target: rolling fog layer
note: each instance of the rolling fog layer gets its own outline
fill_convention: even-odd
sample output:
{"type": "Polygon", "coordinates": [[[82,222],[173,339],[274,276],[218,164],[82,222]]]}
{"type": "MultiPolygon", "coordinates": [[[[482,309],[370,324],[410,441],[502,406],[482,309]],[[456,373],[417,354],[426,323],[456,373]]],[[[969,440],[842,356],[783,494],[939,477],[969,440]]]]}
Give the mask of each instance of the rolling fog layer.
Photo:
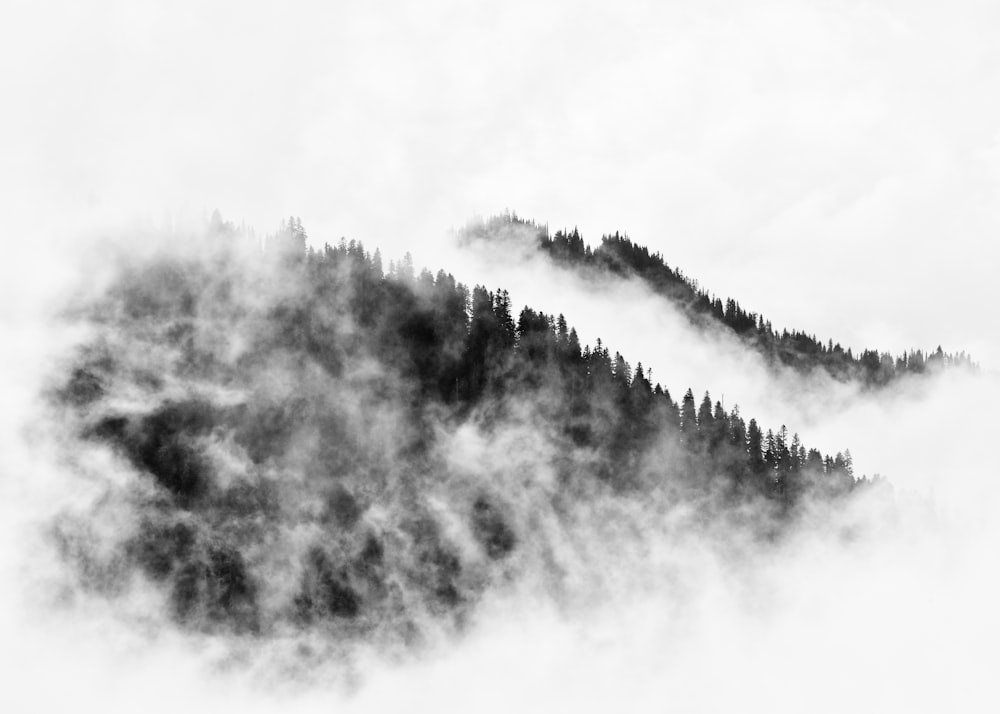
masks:
{"type": "Polygon", "coordinates": [[[718,290],[736,294],[775,321],[838,336],[845,344],[882,343],[895,352],[918,343],[959,345],[986,362],[1000,355],[996,339],[979,331],[1000,295],[992,271],[998,214],[1000,97],[996,92],[1000,9],[993,3],[874,0],[831,4],[790,0],[675,2],[632,0],[611,6],[523,2],[337,3],[304,0],[279,9],[260,3],[167,3],[157,0],[33,3],[16,0],[5,5],[0,46],[5,65],[20,68],[0,78],[8,105],[0,120],[4,158],[0,182],[16,220],[4,247],[21,260],[30,243],[73,240],[82,226],[101,225],[133,210],[157,219],[179,208],[221,212],[269,230],[280,216],[298,214],[317,235],[364,239],[390,255],[412,250],[421,264],[437,264],[443,227],[508,207],[557,227],[579,226],[588,238],[621,229],[718,290]]]}
{"type": "MultiPolygon", "coordinates": [[[[42,4],[11,0],[0,11],[3,111],[0,115],[0,186],[7,201],[0,282],[0,624],[0,709],[7,711],[509,711],[997,711],[997,474],[991,430],[998,395],[995,273],[1000,167],[997,3],[878,0],[861,3],[743,2],[575,4],[501,3],[175,3],[110,0],[42,4]],[[365,683],[345,699],[345,680],[279,689],[237,656],[227,638],[200,637],[165,626],[154,596],[117,602],[63,586],[72,573],[54,556],[46,528],[60,512],[114,512],[108,490],[135,483],[138,475],[100,447],[69,460],[79,441],[40,396],[96,333],[64,314],[80,293],[99,296],[112,277],[102,248],[81,237],[133,211],[178,224],[166,207],[223,213],[269,229],[280,215],[300,214],[318,243],[347,235],[393,259],[412,249],[418,264],[449,269],[464,283],[510,288],[514,303],[566,314],[585,343],[601,337],[679,395],[688,385],[775,427],[783,423],[826,452],[850,447],[859,473],[883,473],[910,502],[909,517],[884,530],[878,513],[864,537],[848,542],[806,533],[739,567],[696,539],[660,551],[642,528],[629,549],[610,546],[569,572],[602,571],[613,582],[647,584],[571,612],[529,591],[478,604],[476,625],[456,641],[398,665],[360,655],[352,668],[365,683]],[[624,230],[709,286],[784,324],[860,347],[966,349],[984,364],[980,377],[950,374],[871,399],[824,385],[772,378],[730,344],[691,332],[636,286],[592,287],[546,269],[455,255],[441,228],[508,207],[559,227],[579,225],[590,242],[603,231],[624,230]],[[682,562],[680,579],[648,562],[682,562]]],[[[455,455],[473,460],[484,443],[469,437],[455,455]]],[[[145,232],[128,231],[131,246],[141,251],[145,232]]]]}
{"type": "MultiPolygon", "coordinates": [[[[555,265],[535,248],[534,231],[525,227],[509,226],[493,230],[493,238],[469,243],[454,235],[455,250],[446,257],[456,274],[476,275],[486,285],[508,287],[517,304],[565,316],[578,329],[581,341],[593,345],[597,339],[653,372],[650,381],[659,382],[677,399],[690,387],[699,398],[706,390],[728,408],[735,405],[767,426],[787,425],[790,432],[798,432],[805,442],[829,453],[850,448],[859,474],[890,476],[899,487],[948,492],[938,475],[949,468],[975,472],[983,455],[976,450],[915,448],[915,444],[930,445],[951,429],[985,430],[986,420],[959,416],[991,401],[981,395],[996,380],[987,364],[982,378],[957,369],[932,378],[904,378],[875,393],[864,393],[854,382],[839,382],[819,369],[806,376],[792,369],[771,366],[727,329],[698,329],[666,299],[655,294],[643,282],[612,275],[599,279],[555,265]]],[[[709,286],[721,295],[741,300],[722,286],[709,286]]],[[[774,325],[778,328],[811,330],[809,325],[774,325]]],[[[911,349],[933,350],[937,345],[910,345],[911,349]]],[[[879,343],[856,346],[878,349],[886,351],[879,343]]],[[[822,342],[838,335],[816,334],[822,342]]],[[[599,237],[585,236],[593,244],[599,237]]]]}
{"type": "MultiPolygon", "coordinates": [[[[12,711],[80,706],[103,711],[142,707],[159,710],[316,710],[336,705],[360,712],[404,706],[420,710],[603,709],[710,711],[733,709],[792,711],[991,709],[998,586],[993,557],[999,534],[989,515],[1000,501],[989,460],[988,408],[1000,391],[993,376],[947,375],[873,398],[798,380],[775,378],[732,345],[694,331],[634,285],[587,286],[538,262],[498,264],[493,259],[489,278],[511,290],[514,303],[564,313],[586,342],[600,336],[634,364],[640,360],[676,395],[688,385],[722,394],[769,427],[784,423],[824,449],[851,447],[858,473],[882,472],[895,486],[897,509],[863,499],[831,520],[806,520],[778,546],[761,549],[722,530],[692,526],[682,509],[662,511],[611,499],[586,502],[568,532],[541,513],[533,536],[549,545],[562,574],[558,596],[550,588],[551,562],[530,551],[517,557],[514,585],[486,588],[467,627],[455,636],[430,627],[430,641],[417,655],[387,660],[383,650],[364,650],[294,685],[297,639],[265,638],[250,646],[223,635],[179,630],[166,619],[156,591],[135,583],[117,600],[81,590],[70,566],[54,554],[47,527],[68,512],[98,519],[96,547],[111,547],[135,518],[136,501],[121,498],[142,479],[106,449],[84,444],[39,395],[73,362],[74,346],[91,342],[100,331],[65,310],[65,292],[17,312],[6,328],[19,352],[6,355],[4,391],[11,403],[3,421],[3,665],[19,675],[0,694],[12,711]],[[851,524],[851,538],[838,536],[838,524],[851,524]]],[[[534,481],[504,485],[501,495],[520,518],[530,514],[545,487],[546,446],[531,423],[512,422],[488,436],[472,422],[450,430],[440,441],[443,463],[466,476],[435,494],[446,511],[466,486],[480,483],[483,465],[512,458],[513,471],[535,473],[534,481]]],[[[88,271],[78,307],[100,295],[114,274],[88,271]]],[[[129,361],[173,359],[158,350],[145,353],[124,334],[119,354],[129,361]]],[[[260,300],[273,288],[250,279],[247,301],[260,300]]],[[[119,405],[149,398],[127,390],[115,396],[119,405]]],[[[223,343],[241,330],[215,326],[223,343]]],[[[238,397],[216,392],[219,401],[238,397]]]]}

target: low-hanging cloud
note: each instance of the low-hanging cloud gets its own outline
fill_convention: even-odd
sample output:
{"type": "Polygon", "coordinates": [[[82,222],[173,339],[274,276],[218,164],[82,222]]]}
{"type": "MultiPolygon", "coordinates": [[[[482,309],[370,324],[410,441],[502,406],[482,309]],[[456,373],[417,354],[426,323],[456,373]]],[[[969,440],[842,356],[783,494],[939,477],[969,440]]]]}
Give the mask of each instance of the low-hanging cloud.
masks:
{"type": "MultiPolygon", "coordinates": [[[[2,10],[0,53],[3,57],[0,185],[7,200],[0,278],[0,584],[0,708],[7,710],[237,711],[576,709],[994,711],[996,470],[991,450],[997,340],[989,329],[998,295],[991,252],[997,225],[996,7],[986,3],[653,3],[539,8],[537,3],[296,4],[285,6],[124,2],[34,4],[15,0],[2,10]],[[165,620],[155,589],[118,601],[64,586],[68,575],[46,528],[58,514],[77,513],[109,544],[135,524],[115,492],[141,478],[127,462],[99,444],[83,451],[41,397],[97,336],[91,325],[65,317],[65,306],[89,304],[118,274],[88,235],[132,212],[148,216],[122,232],[135,249],[158,248],[153,222],[183,232],[176,214],[215,206],[263,228],[290,211],[303,216],[316,241],[357,238],[391,258],[411,249],[420,264],[451,269],[460,281],[510,289],[514,303],[566,314],[586,343],[601,337],[679,395],[689,385],[831,452],[850,446],[859,472],[887,476],[905,519],[862,508],[853,541],[806,532],[738,567],[700,540],[612,509],[594,510],[579,526],[602,525],[583,550],[558,550],[582,593],[602,592],[586,607],[542,581],[478,605],[475,627],[414,659],[359,654],[354,666],[321,673],[308,687],[252,666],[230,639],[177,631],[165,620]],[[871,397],[768,375],[727,341],[690,333],[637,286],[589,286],[558,272],[456,256],[440,228],[506,205],[596,234],[623,228],[708,284],[790,326],[893,351],[937,344],[973,352],[987,374],[947,375],[871,397]],[[650,553],[665,528],[670,546],[650,553]]],[[[470,477],[485,460],[538,455],[534,423],[491,435],[470,424],[449,434],[446,463],[470,477]]],[[[218,475],[238,473],[232,445],[209,436],[203,445],[218,475]]],[[[158,399],[139,389],[119,393],[119,408],[155,409],[158,399]]],[[[222,323],[211,337],[235,356],[242,348],[222,323]]],[[[294,660],[299,640],[275,644],[272,661],[294,660]]],[[[241,396],[202,382],[212,401],[237,404],[241,396]]],[[[391,432],[392,409],[371,430],[391,432]]],[[[136,345],[108,345],[137,360],[136,345]]]]}
{"type": "MultiPolygon", "coordinates": [[[[998,535],[985,517],[997,496],[986,462],[988,419],[972,405],[997,389],[991,376],[948,375],[891,395],[823,394],[828,385],[783,384],[736,347],[684,326],[633,284],[589,286],[544,265],[517,262],[491,274],[521,302],[556,312],[531,285],[554,285],[582,317],[562,308],[586,341],[590,331],[654,369],[654,378],[679,393],[687,376],[699,390],[726,373],[726,400],[739,401],[748,416],[771,409],[794,429],[799,416],[818,434],[831,433],[852,449],[862,471],[871,452],[905,468],[878,469],[896,485],[894,498],[860,499],[844,511],[809,518],[777,545],[762,545],[726,523],[705,526],[695,510],[609,498],[583,499],[557,519],[548,508],[559,476],[551,467],[552,446],[529,404],[513,404],[501,429],[471,421],[440,428],[437,455],[454,479],[445,486],[423,476],[418,487],[424,508],[463,563],[488,560],[456,502],[485,493],[520,541],[504,566],[467,577],[491,579],[459,637],[422,625],[426,638],[416,658],[363,648],[346,660],[319,637],[292,635],[256,641],[178,631],[164,617],[162,594],[133,580],[116,584],[128,597],[79,589],[42,525],[72,512],[90,538],[77,542],[97,566],[142,516],[142,477],[100,443],[82,447],[62,416],[54,417],[36,397],[80,358],[73,345],[92,345],[101,330],[65,317],[12,334],[40,358],[6,371],[21,412],[5,425],[5,506],[5,569],[19,585],[5,591],[5,629],[20,646],[4,655],[28,674],[4,695],[16,703],[34,696],[54,707],[80,697],[115,709],[135,706],[150,688],[172,685],[172,693],[153,707],[310,710],[335,705],[368,712],[407,703],[415,709],[468,709],[470,697],[488,695],[493,709],[572,707],[585,711],[625,703],[632,710],[750,708],[836,710],[905,704],[918,709],[956,700],[970,710],[991,693],[983,677],[996,621],[988,606],[998,586],[986,555],[998,535]],[[600,311],[602,302],[621,305],[615,316],[669,326],[669,345],[690,345],[698,360],[657,363],[657,354],[627,329],[614,341],[600,311]],[[906,432],[952,446],[914,455],[906,432]],[[64,676],[67,688],[44,692],[37,684],[46,676],[64,676]],[[88,660],[88,676],[66,676],[80,657],[88,660]],[[854,447],[870,430],[884,435],[867,448],[854,447]],[[826,399],[823,410],[795,399],[826,399]],[[320,670],[300,670],[302,656],[320,670]]],[[[120,413],[149,414],[193,391],[222,408],[246,400],[236,385],[221,390],[214,379],[172,383],[181,355],[120,332],[123,343],[96,344],[124,367],[104,403],[120,413]]],[[[371,389],[405,390],[374,361],[354,363],[338,381],[317,377],[349,416],[340,437],[388,451],[410,422],[391,401],[365,405],[371,389]]],[[[246,255],[221,273],[248,276],[229,285],[237,299],[252,308],[245,324],[214,322],[211,313],[202,313],[194,339],[225,363],[237,364],[256,330],[253,309],[297,287],[253,277],[258,245],[251,241],[246,255]]],[[[244,477],[239,447],[208,433],[200,446],[216,474],[244,477]]],[[[259,389],[280,401],[301,374],[299,366],[258,375],[259,389]]],[[[292,531],[278,562],[307,547],[313,502],[295,501],[305,531],[292,531]]],[[[362,517],[366,526],[390,527],[395,507],[383,500],[362,517]]],[[[318,448],[307,428],[292,435],[293,455],[318,448]]],[[[329,517],[354,520],[354,509],[334,495],[329,517]]],[[[300,582],[289,572],[268,586],[273,594],[300,582]]],[[[104,296],[111,277],[74,306],[104,296]]]]}
{"type": "MultiPolygon", "coordinates": [[[[964,404],[989,402],[973,395],[995,379],[989,365],[980,373],[959,368],[930,376],[906,376],[873,393],[854,380],[836,380],[820,368],[805,373],[768,362],[732,332],[709,325],[694,326],[688,316],[638,278],[573,270],[557,265],[537,249],[536,229],[530,224],[491,222],[488,234],[469,242],[463,230],[452,235],[457,250],[448,255],[456,272],[477,275],[490,284],[509,286],[520,303],[565,316],[577,328],[583,341],[594,344],[598,338],[652,372],[651,378],[678,396],[691,387],[698,396],[705,391],[770,426],[787,425],[790,431],[798,431],[805,441],[831,452],[850,448],[862,473],[896,475],[892,480],[899,485],[919,487],[925,494],[943,467],[943,451],[912,449],[913,439],[925,444],[954,427],[964,404]]],[[[928,351],[928,345],[910,345],[928,351]]],[[[835,336],[817,335],[822,341],[835,336]]]]}

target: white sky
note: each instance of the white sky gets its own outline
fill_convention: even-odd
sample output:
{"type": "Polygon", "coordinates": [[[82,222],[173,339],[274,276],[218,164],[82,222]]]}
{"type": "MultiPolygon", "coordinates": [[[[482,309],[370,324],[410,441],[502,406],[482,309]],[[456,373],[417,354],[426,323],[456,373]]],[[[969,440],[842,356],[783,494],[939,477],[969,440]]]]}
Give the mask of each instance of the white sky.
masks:
{"type": "MultiPolygon", "coordinates": [[[[356,238],[390,258],[411,250],[420,265],[475,269],[457,278],[496,286],[500,270],[449,253],[449,232],[471,216],[511,209],[557,228],[578,225],[591,243],[617,229],[660,251],[693,278],[784,325],[857,347],[965,349],[996,371],[1000,350],[996,319],[1000,217],[1000,2],[963,0],[602,2],[108,2],[5,1],[0,8],[0,204],[3,208],[0,314],[5,342],[0,447],[0,486],[31,491],[48,467],[23,439],[21,414],[30,412],[39,368],[54,345],[31,306],[74,275],[73,246],[96,230],[131,220],[213,210],[267,232],[288,214],[299,215],[316,241],[356,238]]],[[[566,704],[567,690],[595,705],[620,702],[621,683],[635,679],[648,711],[674,700],[690,710],[733,711],[755,696],[775,710],[801,711],[799,696],[827,696],[828,674],[849,667],[869,710],[891,711],[905,692],[911,709],[993,710],[1000,574],[995,567],[999,497],[991,430],[999,382],[958,380],[918,393],[860,401],[816,424],[805,411],[787,423],[826,450],[850,444],[863,471],[883,471],[898,484],[936,487],[945,507],[964,498],[967,516],[940,541],[891,542],[868,561],[803,547],[802,557],[777,561],[788,574],[764,576],[786,613],[765,625],[709,598],[680,659],[662,665],[642,641],[581,655],[559,625],[513,625],[513,639],[478,654],[467,647],[432,672],[404,670],[369,691],[356,710],[383,711],[389,699],[419,696],[416,707],[468,678],[470,689],[508,669],[514,682],[496,701],[538,701],[566,704]],[[769,673],[799,668],[798,688],[769,691],[769,673]],[[744,675],[736,694],[715,686],[724,666],[744,675]],[[632,657],[653,662],[636,674],[632,657]]],[[[26,711],[28,698],[131,710],[134,701],[174,710],[198,692],[174,685],[188,660],[164,653],[165,667],[142,665],[143,677],[91,655],[96,637],[81,637],[73,649],[26,637],[20,613],[1,592],[0,632],[14,633],[0,653],[4,671],[25,670],[16,687],[0,693],[26,711]]],[[[778,423],[756,372],[736,374],[739,360],[695,354],[670,384],[729,390],[699,369],[725,369],[748,409],[778,423]]],[[[586,306],[582,335],[609,335],[643,323],[641,295],[631,311],[586,306]]],[[[524,294],[549,292],[547,311],[571,284],[526,272],[524,294]]],[[[812,705],[813,710],[866,710],[849,691],[812,705]]],[[[649,624],[626,621],[624,640],[660,637],[655,614],[649,624]]],[[[653,361],[638,347],[657,344],[654,335],[621,347],[631,361],[653,361]]],[[[246,698],[211,690],[220,710],[244,708],[246,698]]],[[[0,537],[0,569],[18,565],[12,540],[0,537]]],[[[2,524],[29,518],[8,498],[2,524]]],[[[669,314],[651,324],[671,328],[669,314]]]]}
{"type": "Polygon", "coordinates": [[[419,3],[9,2],[0,21],[2,190],[13,212],[10,255],[75,237],[85,227],[142,214],[160,219],[169,212],[219,210],[268,231],[285,215],[298,214],[317,241],[356,238],[392,257],[408,250],[433,269],[444,263],[448,229],[475,215],[510,209],[556,227],[578,225],[590,241],[619,228],[704,284],[785,325],[857,346],[962,348],[995,366],[1000,347],[992,318],[1000,287],[993,278],[1000,213],[999,5],[989,2],[831,2],[419,3]]]}

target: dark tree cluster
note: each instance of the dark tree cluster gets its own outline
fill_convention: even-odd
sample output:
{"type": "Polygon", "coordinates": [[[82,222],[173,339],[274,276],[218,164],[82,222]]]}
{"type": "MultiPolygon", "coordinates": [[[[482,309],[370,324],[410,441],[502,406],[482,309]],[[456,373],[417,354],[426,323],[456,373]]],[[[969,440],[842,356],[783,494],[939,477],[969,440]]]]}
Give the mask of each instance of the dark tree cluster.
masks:
{"type": "Polygon", "coordinates": [[[847,492],[854,480],[849,456],[828,457],[800,445],[797,435],[789,436],[785,427],[762,435],[755,419],[745,423],[737,407],[730,414],[706,392],[698,405],[690,388],[678,404],[659,383],[653,384],[640,362],[634,370],[620,353],[612,354],[602,342],[582,347],[577,334],[560,314],[557,318],[526,307],[514,318],[509,293],[477,286],[470,292],[450,275],[425,271],[416,277],[404,266],[385,276],[377,270],[377,260],[354,241],[307,254],[306,269],[316,278],[346,269],[354,285],[347,292],[366,298],[351,309],[377,327],[375,337],[378,353],[391,355],[394,366],[417,385],[420,398],[438,400],[463,416],[482,403],[494,404],[499,397],[529,399],[574,445],[598,449],[607,455],[608,479],[623,486],[632,478],[628,468],[629,458],[645,452],[655,440],[674,439],[692,458],[691,470],[699,470],[699,463],[726,466],[717,475],[742,489],[791,503],[807,488],[820,486],[819,478],[829,478],[828,492],[847,492]]]}
{"type": "Polygon", "coordinates": [[[593,248],[587,245],[577,229],[550,234],[547,228],[509,213],[493,218],[470,231],[469,235],[488,236],[499,225],[520,225],[537,234],[538,248],[559,264],[616,275],[639,277],[654,291],[668,299],[697,325],[718,325],[736,334],[773,364],[787,366],[804,373],[819,369],[842,381],[856,380],[867,387],[881,387],[904,375],[927,373],[943,367],[976,367],[966,352],[945,353],[940,346],[926,353],[918,349],[897,356],[874,349],[865,349],[857,355],[831,340],[824,342],[803,331],[776,330],[763,315],[746,310],[734,299],[722,299],[701,288],[680,270],[669,266],[660,253],[653,253],[619,233],[602,236],[600,245],[593,248]]]}
{"type": "MultiPolygon", "coordinates": [[[[384,270],[381,254],[345,239],[317,250],[307,247],[302,223],[293,218],[268,239],[250,267],[226,264],[237,231],[218,221],[212,231],[223,247],[208,257],[176,257],[128,267],[92,315],[105,336],[80,354],[57,393],[60,405],[77,414],[84,439],[109,446],[143,476],[145,488],[125,499],[142,509],[116,556],[166,591],[175,621],[191,627],[259,635],[288,628],[329,628],[343,637],[386,627],[411,637],[423,613],[460,622],[488,586],[543,546],[519,503],[523,496],[504,463],[484,464],[470,477],[441,454],[442,437],[472,423],[486,434],[526,427],[547,445],[534,461],[557,474],[556,490],[542,499],[553,513],[564,513],[587,494],[688,504],[712,519],[750,510],[760,515],[762,531],[772,532],[816,502],[837,504],[857,488],[849,452],[826,457],[783,427],[775,431],[688,389],[678,403],[640,362],[635,367],[601,342],[585,346],[565,319],[525,307],[517,312],[507,291],[465,286],[445,272],[416,271],[409,255],[384,270]]],[[[558,235],[551,249],[589,252],[578,238],[558,235]]],[[[62,528],[61,542],[73,542],[72,528],[62,528]]]]}

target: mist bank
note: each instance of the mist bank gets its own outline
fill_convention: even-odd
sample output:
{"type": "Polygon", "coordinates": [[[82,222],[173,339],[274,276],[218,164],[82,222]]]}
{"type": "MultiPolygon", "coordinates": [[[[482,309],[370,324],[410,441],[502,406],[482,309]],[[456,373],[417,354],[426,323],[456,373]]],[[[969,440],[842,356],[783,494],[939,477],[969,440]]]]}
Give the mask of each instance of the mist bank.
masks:
{"type": "MultiPolygon", "coordinates": [[[[470,366],[493,364],[478,377],[441,382],[441,371],[467,351],[475,315],[465,314],[452,349],[414,350],[414,346],[449,334],[433,324],[435,300],[462,292],[446,273],[427,279],[403,259],[390,276],[373,277],[374,255],[348,243],[310,261],[298,223],[263,244],[220,221],[195,234],[130,234],[127,246],[100,245],[102,270],[84,280],[53,321],[19,334],[40,360],[12,371],[24,417],[6,425],[5,479],[8,581],[5,629],[20,646],[4,656],[32,675],[7,696],[28,696],[28,684],[85,657],[92,675],[40,696],[46,701],[102,696],[100,681],[112,688],[109,709],[134,707],[148,686],[185,682],[160,708],[344,707],[370,712],[405,700],[420,708],[458,709],[473,686],[489,690],[496,706],[551,707],[570,701],[584,709],[625,697],[639,710],[657,710],[665,697],[688,709],[711,709],[737,700],[712,682],[720,667],[750,700],[782,711],[821,685],[832,686],[831,706],[855,701],[831,675],[853,657],[855,681],[899,683],[906,672],[940,668],[962,643],[980,645],[984,636],[947,619],[957,606],[989,630],[995,620],[983,606],[995,588],[991,570],[976,567],[978,554],[996,539],[987,521],[967,519],[955,478],[953,507],[886,488],[811,491],[794,499],[738,485],[730,450],[711,451],[699,433],[658,425],[639,438],[617,412],[614,364],[604,393],[581,402],[587,409],[567,423],[554,350],[567,348],[554,317],[518,327],[517,361],[491,341],[470,366]],[[899,634],[908,631],[939,638],[934,652],[913,650],[899,634]],[[363,317],[380,300],[394,309],[363,317]],[[387,292],[377,299],[364,291],[377,283],[387,292]],[[776,684],[777,664],[789,673],[776,684]]],[[[972,669],[922,689],[927,702],[950,696],[957,681],[977,692],[972,669]]],[[[970,471],[963,483],[979,485],[977,508],[996,502],[992,488],[970,471]]],[[[495,291],[479,325],[497,318],[495,291]]],[[[971,470],[983,454],[966,447],[964,462],[971,470]]]]}
{"type": "Polygon", "coordinates": [[[921,434],[926,439],[951,430],[954,416],[977,400],[975,393],[996,380],[992,372],[959,366],[897,376],[874,391],[862,381],[836,376],[821,368],[806,370],[780,365],[749,345],[731,329],[709,320],[695,320],[672,299],[665,296],[629,269],[618,272],[584,269],[552,259],[537,247],[543,228],[527,221],[499,219],[473,223],[452,235],[454,250],[448,257],[455,269],[495,284],[509,285],[520,300],[545,310],[564,311],[568,321],[577,326],[582,340],[591,343],[600,338],[631,355],[642,355],[644,366],[674,394],[692,386],[697,395],[709,389],[713,398],[757,416],[762,423],[785,424],[799,432],[803,439],[831,452],[848,444],[860,472],[892,476],[895,483],[928,492],[943,466],[933,454],[918,456],[903,434],[921,434]]]}
{"type": "Polygon", "coordinates": [[[768,431],[704,397],[699,408],[690,390],[678,401],[601,344],[583,347],[565,321],[525,308],[515,324],[508,293],[466,288],[447,273],[416,272],[407,258],[385,275],[380,257],[351,242],[313,252],[301,223],[293,219],[262,244],[216,216],[201,234],[142,235],[141,248],[104,246],[105,277],[73,300],[62,315],[66,328],[80,331],[81,342],[50,377],[48,429],[92,496],[53,515],[49,540],[80,591],[134,605],[140,621],[160,611],[169,623],[198,632],[246,638],[311,638],[325,631],[313,659],[321,663],[344,655],[345,642],[378,642],[403,649],[464,629],[484,596],[529,583],[557,601],[595,598],[616,579],[597,569],[591,547],[633,538],[632,526],[669,541],[695,536],[724,544],[773,544],[808,520],[831,524],[846,512],[855,487],[850,460],[809,451],[783,430],[768,431]]]}
{"type": "MultiPolygon", "coordinates": [[[[817,339],[816,334],[800,329],[776,329],[764,315],[744,308],[737,299],[721,297],[705,288],[677,267],[671,267],[661,254],[637,243],[618,231],[602,235],[599,245],[588,245],[577,228],[550,233],[548,224],[539,224],[509,211],[485,220],[472,220],[458,233],[460,245],[489,250],[491,244],[498,250],[530,254],[537,252],[558,266],[577,272],[586,280],[636,280],[669,303],[694,326],[720,332],[739,339],[747,349],[757,353],[775,370],[791,370],[807,376],[821,373],[837,381],[856,383],[867,389],[883,388],[900,379],[950,369],[976,370],[977,366],[966,352],[948,353],[938,346],[936,350],[909,349],[897,356],[877,349],[858,349],[857,356],[832,339],[817,339]]],[[[763,280],[773,280],[781,276],[761,275],[763,280]]]]}

